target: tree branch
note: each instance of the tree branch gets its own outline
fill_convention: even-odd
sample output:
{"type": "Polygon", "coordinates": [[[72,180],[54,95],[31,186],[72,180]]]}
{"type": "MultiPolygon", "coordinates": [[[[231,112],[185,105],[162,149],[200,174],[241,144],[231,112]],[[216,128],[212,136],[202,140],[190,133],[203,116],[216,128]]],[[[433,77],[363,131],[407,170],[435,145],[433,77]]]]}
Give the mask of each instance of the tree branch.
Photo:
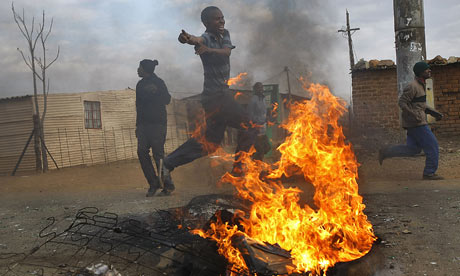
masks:
{"type": "MultiPolygon", "coordinates": [[[[24,61],[28,67],[32,70],[32,68],[29,62],[25,57],[23,52],[18,48],[17,49],[20,53],[24,61]]],[[[30,60],[30,57],[29,58],[30,60]]]]}
{"type": "Polygon", "coordinates": [[[58,50],[56,56],[45,68],[46,69],[50,67],[58,58],[60,53],[60,48],[58,45],[58,50]]]}

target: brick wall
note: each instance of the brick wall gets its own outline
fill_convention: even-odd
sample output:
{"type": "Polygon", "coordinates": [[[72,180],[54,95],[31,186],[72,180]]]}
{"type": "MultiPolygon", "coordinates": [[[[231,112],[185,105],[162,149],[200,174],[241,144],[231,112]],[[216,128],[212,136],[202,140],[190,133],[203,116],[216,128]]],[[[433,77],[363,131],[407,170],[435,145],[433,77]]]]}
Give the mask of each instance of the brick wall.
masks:
{"type": "MultiPolygon", "coordinates": [[[[399,117],[399,108],[397,104],[398,97],[397,86],[397,76],[395,67],[381,69],[369,69],[355,70],[352,75],[353,99],[354,126],[361,130],[365,131],[382,130],[388,133],[396,133],[400,130],[399,117]]],[[[442,121],[437,122],[433,127],[436,134],[441,136],[460,135],[460,63],[453,63],[445,65],[431,65],[432,73],[435,104],[436,109],[445,115],[442,121]]]]}
{"type": "Polygon", "coordinates": [[[434,91],[435,106],[437,110],[444,114],[444,118],[436,123],[435,132],[440,135],[447,136],[460,134],[460,63],[455,63],[442,66],[432,66],[433,89],[434,91]]]}
{"type": "Polygon", "coordinates": [[[354,126],[361,130],[385,129],[389,132],[395,132],[399,130],[399,113],[397,103],[397,95],[396,68],[388,68],[390,69],[374,70],[370,69],[357,71],[354,71],[352,75],[353,99],[353,120],[354,126]]]}

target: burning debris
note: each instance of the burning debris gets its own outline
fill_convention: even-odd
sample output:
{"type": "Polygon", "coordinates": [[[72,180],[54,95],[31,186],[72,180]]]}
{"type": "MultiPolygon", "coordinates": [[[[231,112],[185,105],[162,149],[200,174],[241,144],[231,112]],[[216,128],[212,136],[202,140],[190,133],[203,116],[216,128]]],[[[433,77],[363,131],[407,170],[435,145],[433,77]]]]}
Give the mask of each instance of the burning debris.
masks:
{"type": "Polygon", "coordinates": [[[306,89],[312,96],[311,100],[292,104],[289,120],[283,127],[290,133],[285,142],[277,148],[281,153],[281,159],[273,165],[256,160],[252,160],[250,154],[242,154],[241,160],[245,167],[245,173],[240,177],[235,177],[229,174],[224,175],[222,181],[231,183],[236,187],[239,197],[252,203],[249,211],[238,210],[233,217],[239,220],[240,226],[229,224],[226,220],[218,219],[207,229],[196,229],[191,232],[217,242],[219,254],[224,255],[232,266],[232,272],[245,273],[252,271],[243,255],[246,249],[241,250],[232,243],[235,237],[244,237],[243,240],[254,240],[264,244],[277,245],[290,253],[295,273],[310,273],[314,275],[322,275],[337,263],[355,260],[369,252],[376,238],[373,233],[372,226],[363,212],[365,206],[362,202],[362,197],[358,194],[357,169],[358,165],[350,144],[346,144],[342,129],[338,124],[338,120],[346,111],[344,102],[332,95],[327,86],[309,83],[306,89]],[[314,206],[301,206],[299,202],[301,190],[293,187],[285,187],[279,178],[302,174],[304,179],[315,187],[314,206]],[[268,175],[261,180],[261,174],[268,175]]]}
{"type": "MultiPolygon", "coordinates": [[[[250,275],[266,276],[273,275],[287,275],[295,269],[291,253],[283,249],[278,244],[271,244],[252,239],[244,235],[235,235],[230,242],[237,248],[248,267],[248,271],[237,271],[229,261],[219,254],[215,242],[191,234],[188,230],[198,228],[207,229],[213,226],[218,220],[225,221],[242,231],[241,220],[237,219],[231,211],[242,210],[249,210],[248,202],[229,195],[208,195],[196,197],[184,207],[158,211],[148,214],[120,219],[116,214],[99,212],[95,207],[82,208],[68,228],[59,233],[47,231],[55,228],[55,222],[52,218],[51,223],[41,231],[41,235],[46,241],[27,254],[0,254],[0,267],[7,262],[5,276],[30,274],[41,275],[89,276],[98,275],[166,275],[183,276],[250,275]]],[[[350,262],[331,268],[327,275],[331,276],[352,275],[335,271],[350,271],[350,262]]],[[[311,275],[306,273],[293,275],[311,275]]],[[[360,275],[374,275],[369,273],[360,275]]],[[[372,263],[366,260],[365,264],[372,263]]]]}
{"type": "MultiPolygon", "coordinates": [[[[39,267],[44,275],[64,274],[69,276],[96,263],[112,264],[123,275],[136,275],[141,272],[147,275],[288,275],[348,275],[334,272],[340,264],[360,259],[370,251],[376,238],[371,225],[363,211],[365,207],[359,194],[356,180],[358,165],[350,144],[347,144],[338,120],[346,110],[343,102],[331,94],[326,85],[308,84],[307,91],[312,95],[311,100],[291,104],[289,120],[283,126],[289,134],[284,142],[278,147],[281,157],[274,165],[250,158],[253,151],[239,155],[244,166],[242,176],[224,175],[221,181],[231,183],[237,188],[237,198],[217,196],[200,197],[193,200],[186,207],[169,210],[161,210],[149,215],[119,221],[118,215],[109,213],[100,214],[96,208],[85,208],[78,212],[74,222],[63,232],[44,234],[54,222],[42,231],[41,236],[49,238],[44,244],[15,263],[5,275],[17,275],[39,267]],[[312,204],[300,204],[301,189],[281,183],[281,179],[290,177],[300,175],[315,188],[312,204]]],[[[233,158],[222,153],[223,158],[233,158]]]]}

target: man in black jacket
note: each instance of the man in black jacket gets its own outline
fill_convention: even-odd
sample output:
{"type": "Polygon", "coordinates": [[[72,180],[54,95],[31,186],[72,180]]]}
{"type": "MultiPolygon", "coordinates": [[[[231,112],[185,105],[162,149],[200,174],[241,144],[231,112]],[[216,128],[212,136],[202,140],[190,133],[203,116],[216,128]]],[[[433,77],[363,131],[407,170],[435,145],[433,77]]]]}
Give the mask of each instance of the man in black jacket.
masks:
{"type": "MultiPolygon", "coordinates": [[[[152,197],[161,186],[159,177],[155,171],[149,152],[152,148],[152,153],[156,164],[157,172],[160,172],[161,162],[164,156],[164,145],[166,137],[167,127],[167,120],[166,105],[170,103],[171,97],[163,80],[158,77],[154,72],[155,68],[158,64],[157,60],[144,59],[140,63],[138,70],[138,74],[142,79],[136,84],[136,109],[137,113],[136,122],[136,134],[138,141],[138,148],[137,152],[141,167],[149,185],[148,191],[146,197],[152,197]]],[[[164,186],[170,191],[174,190],[174,186],[171,181],[165,180],[164,186]]]]}

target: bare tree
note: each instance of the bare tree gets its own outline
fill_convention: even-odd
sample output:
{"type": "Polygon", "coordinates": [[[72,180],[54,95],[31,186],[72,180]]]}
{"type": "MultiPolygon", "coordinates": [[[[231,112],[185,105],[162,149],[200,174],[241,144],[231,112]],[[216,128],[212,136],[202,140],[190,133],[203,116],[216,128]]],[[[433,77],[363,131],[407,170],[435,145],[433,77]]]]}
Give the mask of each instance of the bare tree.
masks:
{"type": "Polygon", "coordinates": [[[45,28],[45,11],[42,12],[42,20],[37,25],[35,22],[35,17],[32,17],[31,23],[29,28],[26,22],[24,9],[22,12],[22,16],[15,11],[14,5],[12,2],[12,10],[15,21],[19,29],[26,40],[28,45],[28,55],[27,57],[21,49],[17,49],[20,53],[25,63],[32,72],[33,78],[34,102],[34,120],[35,142],[36,164],[36,169],[44,172],[48,170],[47,151],[44,134],[44,121],[47,109],[47,98],[49,91],[49,85],[50,81],[46,77],[46,70],[58,59],[60,51],[59,46],[55,58],[48,62],[46,52],[47,51],[46,42],[52,30],[53,24],[53,18],[51,21],[46,31],[45,28]],[[42,82],[43,104],[43,112],[41,118],[39,108],[38,97],[37,78],[42,82]],[[41,54],[36,52],[36,47],[39,40],[41,44],[41,54]]]}

